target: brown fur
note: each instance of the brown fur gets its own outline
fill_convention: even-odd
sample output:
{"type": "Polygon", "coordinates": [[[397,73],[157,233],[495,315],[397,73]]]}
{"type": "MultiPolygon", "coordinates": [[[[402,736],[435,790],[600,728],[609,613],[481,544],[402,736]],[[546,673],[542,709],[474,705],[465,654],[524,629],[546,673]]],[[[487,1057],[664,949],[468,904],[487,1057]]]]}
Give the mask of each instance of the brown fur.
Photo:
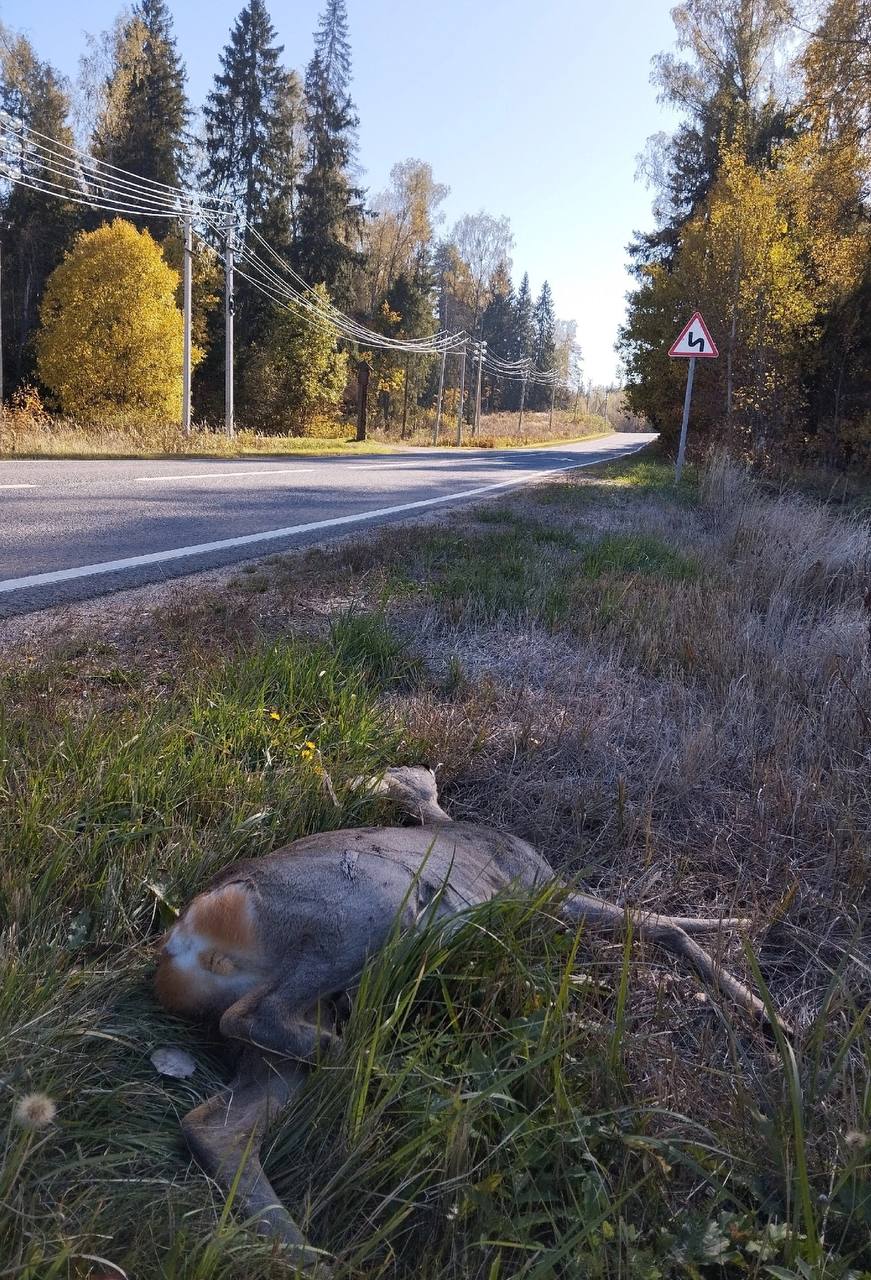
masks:
{"type": "Polygon", "coordinates": [[[264,960],[251,897],[253,890],[243,882],[233,881],[196,897],[165,938],[155,980],[158,999],[175,1012],[197,1016],[218,1015],[249,989],[252,982],[259,981],[268,966],[264,960]]]}
{"type": "Polygon", "coordinates": [[[250,898],[245,886],[238,882],[232,882],[220,888],[196,897],[185,914],[192,930],[214,942],[216,947],[232,953],[253,953],[259,949],[253,923],[250,898]]]}
{"type": "Polygon", "coordinates": [[[190,1011],[193,1003],[189,977],[161,958],[155,976],[155,993],[160,1003],[170,1011],[186,1013],[190,1011]]]}

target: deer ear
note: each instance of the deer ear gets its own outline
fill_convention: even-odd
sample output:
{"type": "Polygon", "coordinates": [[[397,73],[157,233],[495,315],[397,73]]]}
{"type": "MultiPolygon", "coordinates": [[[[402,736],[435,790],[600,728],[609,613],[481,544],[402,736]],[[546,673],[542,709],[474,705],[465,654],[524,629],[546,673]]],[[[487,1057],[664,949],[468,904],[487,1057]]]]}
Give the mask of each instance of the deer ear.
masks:
{"type": "Polygon", "coordinates": [[[218,950],[208,951],[199,955],[199,964],[205,969],[214,974],[222,976],[228,976],[238,971],[239,966],[231,957],[218,950]]]}

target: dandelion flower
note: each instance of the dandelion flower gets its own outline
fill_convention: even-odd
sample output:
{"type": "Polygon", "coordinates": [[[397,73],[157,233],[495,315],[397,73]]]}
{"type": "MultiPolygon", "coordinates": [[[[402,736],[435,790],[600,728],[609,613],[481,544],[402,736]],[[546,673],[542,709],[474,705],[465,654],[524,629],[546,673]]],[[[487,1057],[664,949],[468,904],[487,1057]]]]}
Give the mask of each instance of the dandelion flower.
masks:
{"type": "Polygon", "coordinates": [[[273,710],[269,713],[271,719],[277,721],[281,720],[281,716],[279,712],[273,710]]]}
{"type": "Polygon", "coordinates": [[[14,1113],[15,1119],[20,1126],[32,1130],[40,1130],[46,1128],[52,1124],[58,1111],[55,1103],[47,1094],[35,1092],[24,1095],[17,1102],[14,1113]]]}

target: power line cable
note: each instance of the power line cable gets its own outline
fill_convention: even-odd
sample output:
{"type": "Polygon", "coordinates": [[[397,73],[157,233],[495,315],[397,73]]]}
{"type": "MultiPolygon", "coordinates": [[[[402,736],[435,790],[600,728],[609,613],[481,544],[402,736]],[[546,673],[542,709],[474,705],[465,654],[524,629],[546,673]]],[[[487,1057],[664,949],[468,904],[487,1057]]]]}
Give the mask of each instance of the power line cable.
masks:
{"type": "MultiPolygon", "coordinates": [[[[8,158],[0,161],[0,177],[32,191],[104,212],[137,217],[165,217],[173,220],[189,214],[203,225],[197,237],[215,253],[220,253],[208,240],[208,231],[223,239],[231,232],[225,221],[230,213],[228,205],[205,200],[201,194],[145,177],[98,159],[84,150],[51,138],[0,110],[0,151],[8,158]],[[24,172],[31,165],[37,172],[24,172]]],[[[282,276],[242,239],[237,248],[239,259],[249,270],[238,270],[241,277],[271,300],[350,341],[399,354],[460,354],[479,351],[464,330],[449,334],[445,330],[420,338],[394,338],[380,334],[341,312],[308,284],[250,223],[243,228],[281,268],[282,276]]],[[[556,378],[547,371],[537,369],[528,358],[510,362],[485,354],[481,365],[492,375],[539,385],[553,385],[556,378]]]]}

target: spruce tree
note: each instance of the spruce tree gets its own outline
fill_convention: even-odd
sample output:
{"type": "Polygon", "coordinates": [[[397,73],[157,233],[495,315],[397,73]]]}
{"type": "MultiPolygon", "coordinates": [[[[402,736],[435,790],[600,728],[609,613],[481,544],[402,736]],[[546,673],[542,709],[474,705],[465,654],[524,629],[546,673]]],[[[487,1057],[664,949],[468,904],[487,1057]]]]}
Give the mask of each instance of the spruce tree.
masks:
{"type": "MultiPolygon", "coordinates": [[[[236,19],[220,61],[220,68],[204,107],[206,160],[202,175],[204,187],[228,200],[242,221],[241,239],[253,228],[260,232],[279,253],[289,254],[293,236],[295,187],[300,160],[298,138],[302,118],[301,89],[297,75],[282,66],[283,46],[276,42],[276,33],[264,0],[249,0],[236,19]]],[[[253,421],[258,393],[254,367],[263,372],[262,351],[273,343],[283,319],[272,302],[240,275],[235,283],[236,349],[240,419],[253,421]]],[[[209,353],[198,374],[198,399],[206,411],[219,412],[223,394],[224,320],[222,308],[211,315],[209,353]]]]}
{"type": "MultiPolygon", "coordinates": [[[[147,179],[173,186],[182,185],[188,169],[187,126],[190,114],[185,91],[186,74],[173,38],[171,14],[164,0],[139,0],[121,31],[115,55],[115,65],[106,89],[106,104],[93,138],[93,151],[98,158],[147,179]]],[[[135,220],[161,239],[168,231],[166,219],[142,217],[135,220]]]]}
{"type": "Polygon", "coordinates": [[[297,76],[280,65],[283,46],[275,43],[276,33],[263,0],[249,0],[237,19],[220,60],[222,68],[205,105],[206,149],[205,184],[216,193],[229,197],[242,219],[260,229],[268,228],[273,242],[280,249],[290,246],[297,161],[296,133],[301,117],[301,89],[297,76]]]}
{"type": "Polygon", "coordinates": [[[345,0],[327,0],[326,8],[320,18],[314,38],[316,54],[319,58],[324,75],[331,90],[340,100],[348,96],[351,77],[351,52],[346,5],[345,0]]]}
{"type": "MultiPolygon", "coordinates": [[[[516,349],[515,314],[515,300],[510,278],[506,270],[499,270],[492,284],[492,295],[482,317],[482,336],[488,346],[488,352],[502,360],[512,361],[520,357],[516,349]]],[[[488,408],[509,408],[514,406],[516,384],[506,379],[486,378],[484,396],[488,408]]]]}
{"type": "MultiPolygon", "coordinates": [[[[38,308],[46,280],[59,263],[73,233],[82,221],[79,206],[13,183],[0,199],[0,213],[3,223],[2,322],[4,380],[6,393],[35,375],[32,338],[38,322],[38,308]]],[[[70,105],[66,84],[50,65],[39,60],[26,36],[17,36],[0,26],[0,107],[35,130],[68,146],[74,142],[68,118],[70,105]]],[[[35,157],[22,157],[22,172],[41,182],[57,181],[57,176],[35,157]]]]}
{"type": "MultiPolygon", "coordinates": [[[[556,319],[552,294],[549,283],[545,280],[533,310],[533,321],[534,341],[533,358],[538,369],[544,371],[553,370],[556,345],[556,319]]],[[[542,407],[550,401],[550,390],[543,385],[532,388],[531,407],[542,407]]]]}
{"type": "Polygon", "coordinates": [[[533,358],[534,352],[533,303],[528,273],[524,273],[515,300],[513,325],[514,329],[514,339],[515,359],[525,358],[533,358]]]}
{"type": "Polygon", "coordinates": [[[350,57],[343,0],[329,0],[315,37],[317,47],[307,70],[305,84],[308,144],[306,172],[300,187],[295,258],[301,272],[311,284],[323,282],[340,306],[350,304],[353,269],[361,263],[359,244],[363,215],[362,192],[353,185],[349,171],[353,159],[354,135],[358,122],[347,88],[350,76],[350,57]]]}

